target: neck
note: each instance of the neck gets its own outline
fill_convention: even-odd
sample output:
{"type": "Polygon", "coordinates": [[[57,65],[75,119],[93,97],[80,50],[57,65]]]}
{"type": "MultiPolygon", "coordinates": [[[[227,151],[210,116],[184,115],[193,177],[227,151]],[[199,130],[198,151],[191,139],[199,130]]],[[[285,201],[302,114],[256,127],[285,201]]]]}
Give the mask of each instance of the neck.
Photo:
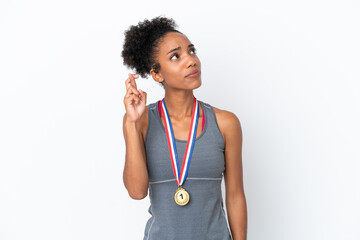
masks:
{"type": "Polygon", "coordinates": [[[188,91],[170,92],[172,93],[165,92],[165,98],[164,96],[166,106],[169,116],[177,118],[180,118],[191,117],[192,115],[194,100],[193,90],[186,90],[188,91]]]}

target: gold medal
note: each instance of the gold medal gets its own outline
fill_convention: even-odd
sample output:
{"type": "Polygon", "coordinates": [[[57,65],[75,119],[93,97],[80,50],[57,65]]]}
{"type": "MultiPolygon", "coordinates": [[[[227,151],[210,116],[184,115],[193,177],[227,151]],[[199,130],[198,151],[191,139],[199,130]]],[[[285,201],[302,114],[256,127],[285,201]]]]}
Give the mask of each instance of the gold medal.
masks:
{"type": "Polygon", "coordinates": [[[190,198],[189,194],[186,190],[181,187],[178,187],[178,188],[175,193],[174,198],[175,201],[178,205],[183,206],[187,204],[189,202],[190,198]]]}

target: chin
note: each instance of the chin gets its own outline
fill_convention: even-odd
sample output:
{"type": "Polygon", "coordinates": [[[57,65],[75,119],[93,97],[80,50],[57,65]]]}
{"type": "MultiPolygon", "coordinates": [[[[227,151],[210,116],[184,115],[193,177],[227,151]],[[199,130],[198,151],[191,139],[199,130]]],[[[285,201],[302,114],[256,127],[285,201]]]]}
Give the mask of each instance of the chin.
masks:
{"type": "Polygon", "coordinates": [[[199,80],[194,82],[194,86],[195,85],[193,89],[195,89],[199,88],[202,84],[201,78],[199,78],[199,80]]]}

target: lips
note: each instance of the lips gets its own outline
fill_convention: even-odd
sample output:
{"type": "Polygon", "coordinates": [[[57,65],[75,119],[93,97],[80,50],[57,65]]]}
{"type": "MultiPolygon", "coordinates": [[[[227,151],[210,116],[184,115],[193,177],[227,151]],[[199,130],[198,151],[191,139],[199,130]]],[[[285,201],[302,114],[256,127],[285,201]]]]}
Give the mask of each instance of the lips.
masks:
{"type": "Polygon", "coordinates": [[[200,73],[201,72],[197,69],[191,72],[187,75],[185,76],[187,77],[198,76],[200,73]]]}

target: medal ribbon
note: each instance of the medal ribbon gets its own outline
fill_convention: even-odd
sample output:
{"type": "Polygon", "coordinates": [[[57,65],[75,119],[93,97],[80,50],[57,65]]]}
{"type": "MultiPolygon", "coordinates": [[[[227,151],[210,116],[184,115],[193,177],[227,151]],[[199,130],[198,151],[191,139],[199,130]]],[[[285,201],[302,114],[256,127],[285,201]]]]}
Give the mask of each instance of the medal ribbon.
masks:
{"type": "Polygon", "coordinates": [[[162,110],[164,118],[165,126],[167,137],[169,149],[170,156],[172,163],[173,170],[178,186],[181,186],[185,180],[187,175],[194,146],[197,129],[199,113],[199,104],[196,98],[194,96],[194,104],[193,108],[191,124],[186,148],[183,161],[182,166],[181,172],[179,172],[179,165],[176,147],[174,135],[170,119],[167,110],[164,99],[164,97],[162,101],[162,110]]]}

